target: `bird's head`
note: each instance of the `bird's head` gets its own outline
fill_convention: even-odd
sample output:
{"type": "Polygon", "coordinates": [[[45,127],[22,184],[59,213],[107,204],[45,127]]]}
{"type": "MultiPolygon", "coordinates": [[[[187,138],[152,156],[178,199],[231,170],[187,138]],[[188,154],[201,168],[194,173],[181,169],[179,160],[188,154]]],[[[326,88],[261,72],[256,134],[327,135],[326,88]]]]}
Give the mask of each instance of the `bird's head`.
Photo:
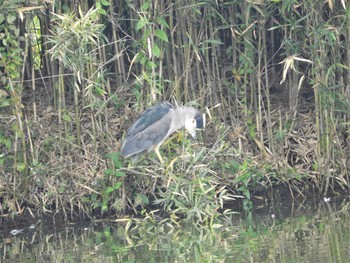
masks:
{"type": "Polygon", "coordinates": [[[185,122],[185,128],[188,132],[194,139],[196,138],[196,134],[197,122],[195,118],[189,118],[191,119],[186,119],[185,122]]]}
{"type": "Polygon", "coordinates": [[[205,115],[199,112],[198,110],[191,108],[192,109],[188,111],[192,114],[186,116],[185,123],[185,128],[194,139],[196,138],[196,129],[201,129],[205,128],[205,115]]]}

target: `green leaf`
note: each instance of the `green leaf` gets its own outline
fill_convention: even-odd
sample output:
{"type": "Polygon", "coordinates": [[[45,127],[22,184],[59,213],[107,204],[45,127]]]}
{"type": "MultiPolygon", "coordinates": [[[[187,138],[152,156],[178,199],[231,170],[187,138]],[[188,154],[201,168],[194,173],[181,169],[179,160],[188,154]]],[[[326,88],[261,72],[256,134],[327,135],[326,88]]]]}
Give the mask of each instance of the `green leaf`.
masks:
{"type": "Polygon", "coordinates": [[[146,2],[141,6],[141,10],[143,11],[147,11],[147,10],[150,6],[150,2],[146,1],[148,2],[146,2]]]}
{"type": "Polygon", "coordinates": [[[143,203],[147,205],[149,204],[149,198],[145,195],[141,194],[139,195],[143,203]]]}
{"type": "Polygon", "coordinates": [[[95,87],[95,89],[96,93],[100,96],[102,96],[106,93],[105,90],[99,87],[95,87]]]}
{"type": "Polygon", "coordinates": [[[65,4],[62,6],[62,10],[66,13],[68,13],[70,10],[69,6],[65,4]]]}
{"type": "Polygon", "coordinates": [[[163,17],[159,17],[158,19],[157,17],[157,22],[164,27],[169,29],[169,25],[168,24],[163,17]]]}
{"type": "Polygon", "coordinates": [[[125,173],[124,172],[116,171],[114,174],[115,177],[124,177],[125,175],[125,173]]]}
{"type": "Polygon", "coordinates": [[[0,100],[0,108],[2,108],[10,106],[11,104],[9,100],[0,100]]]}
{"type": "MultiPolygon", "coordinates": [[[[98,9],[98,13],[102,15],[106,16],[107,14],[106,10],[105,10],[101,8],[102,9],[98,9]]],[[[94,41],[93,40],[93,42],[94,42],[94,41]]]]}
{"type": "Polygon", "coordinates": [[[62,194],[63,193],[65,192],[65,186],[64,185],[60,185],[58,188],[58,192],[62,194]]]}
{"type": "Polygon", "coordinates": [[[105,189],[105,193],[108,193],[106,194],[113,192],[114,190],[114,188],[112,187],[108,187],[105,189]]]}
{"type": "Polygon", "coordinates": [[[137,22],[136,26],[136,30],[140,30],[141,29],[149,23],[149,22],[146,18],[142,17],[141,17],[139,21],[137,22]]]}
{"type": "Polygon", "coordinates": [[[0,144],[4,144],[8,150],[9,149],[10,149],[12,144],[10,139],[6,137],[0,136],[0,144]]]}
{"type": "Polygon", "coordinates": [[[0,24],[2,24],[4,22],[5,18],[3,14],[0,14],[0,24]]]}
{"type": "Polygon", "coordinates": [[[241,169],[243,170],[241,171],[246,171],[248,166],[248,161],[247,163],[246,159],[242,165],[241,169]]]}
{"type": "Polygon", "coordinates": [[[156,29],[155,36],[162,40],[166,42],[168,42],[168,38],[165,32],[165,31],[158,29],[157,31],[156,29]]]}
{"type": "Polygon", "coordinates": [[[111,236],[111,232],[109,228],[105,228],[103,232],[105,236],[106,237],[110,237],[111,236]]]}
{"type": "Polygon", "coordinates": [[[110,5],[109,1],[105,0],[101,0],[101,4],[104,6],[110,6],[110,5]]]}
{"type": "Polygon", "coordinates": [[[70,116],[66,114],[63,114],[62,117],[63,120],[69,122],[73,121],[72,120],[70,116]]]}
{"type": "Polygon", "coordinates": [[[24,170],[26,166],[25,163],[18,163],[16,168],[17,168],[18,171],[23,171],[24,170]]]}
{"type": "Polygon", "coordinates": [[[113,170],[111,169],[106,169],[105,171],[104,169],[104,174],[107,175],[112,175],[113,174],[113,170]]]}
{"type": "Polygon", "coordinates": [[[97,208],[101,207],[101,203],[94,203],[93,206],[94,209],[97,208]]]}
{"type": "Polygon", "coordinates": [[[122,167],[122,163],[120,161],[120,153],[114,152],[113,153],[107,154],[107,157],[112,160],[113,163],[116,169],[118,169],[122,167]]]}
{"type": "Polygon", "coordinates": [[[115,189],[113,190],[116,190],[120,188],[122,184],[122,182],[117,182],[118,183],[115,183],[113,188],[115,189]]]}
{"type": "Polygon", "coordinates": [[[20,33],[20,29],[19,28],[15,28],[17,29],[14,29],[14,33],[16,37],[18,37],[20,33]]]}
{"type": "Polygon", "coordinates": [[[11,24],[15,21],[16,17],[11,15],[8,15],[6,20],[7,20],[8,23],[11,24]]]}
{"type": "Polygon", "coordinates": [[[92,193],[91,195],[91,199],[92,201],[96,201],[98,196],[97,195],[96,193],[92,193]]]}
{"type": "Polygon", "coordinates": [[[154,45],[152,48],[152,53],[155,57],[159,58],[160,56],[161,51],[158,45],[154,45]]]}

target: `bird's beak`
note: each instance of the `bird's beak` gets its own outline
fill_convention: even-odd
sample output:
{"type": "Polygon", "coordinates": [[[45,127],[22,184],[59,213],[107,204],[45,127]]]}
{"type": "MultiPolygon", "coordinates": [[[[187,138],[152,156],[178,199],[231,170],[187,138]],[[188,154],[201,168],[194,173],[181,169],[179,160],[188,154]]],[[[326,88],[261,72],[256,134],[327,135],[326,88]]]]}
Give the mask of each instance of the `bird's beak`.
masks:
{"type": "Polygon", "coordinates": [[[193,139],[196,139],[196,132],[194,131],[190,131],[192,132],[189,132],[193,139]]]}

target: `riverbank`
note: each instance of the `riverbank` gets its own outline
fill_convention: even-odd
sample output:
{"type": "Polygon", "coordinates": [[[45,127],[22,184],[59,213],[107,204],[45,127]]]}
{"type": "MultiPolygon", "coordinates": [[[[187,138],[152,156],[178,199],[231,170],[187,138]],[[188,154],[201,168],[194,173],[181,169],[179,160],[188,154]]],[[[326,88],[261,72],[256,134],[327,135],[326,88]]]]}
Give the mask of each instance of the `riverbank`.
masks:
{"type": "Polygon", "coordinates": [[[326,196],[338,187],[348,190],[350,179],[349,73],[350,63],[349,12],[342,2],[312,1],[300,5],[283,1],[272,1],[265,4],[243,2],[213,3],[207,0],[194,6],[191,1],[175,1],[157,2],[141,1],[138,6],[127,2],[114,6],[112,1],[82,1],[79,6],[67,1],[51,3],[44,6],[34,3],[6,1],[0,5],[0,32],[6,32],[0,50],[0,92],[0,215],[11,218],[30,210],[42,213],[62,214],[66,218],[118,215],[122,217],[127,213],[146,218],[150,216],[150,206],[155,207],[175,221],[184,218],[203,224],[210,224],[230,216],[234,211],[224,205],[233,201],[241,202],[245,210],[253,209],[255,193],[282,185],[301,194],[307,189],[315,188],[326,196]],[[143,155],[134,163],[120,156],[121,143],[129,126],[146,108],[161,100],[194,106],[207,115],[207,128],[199,132],[198,140],[193,141],[183,133],[177,133],[160,148],[165,161],[162,166],[153,153],[143,155]]]}

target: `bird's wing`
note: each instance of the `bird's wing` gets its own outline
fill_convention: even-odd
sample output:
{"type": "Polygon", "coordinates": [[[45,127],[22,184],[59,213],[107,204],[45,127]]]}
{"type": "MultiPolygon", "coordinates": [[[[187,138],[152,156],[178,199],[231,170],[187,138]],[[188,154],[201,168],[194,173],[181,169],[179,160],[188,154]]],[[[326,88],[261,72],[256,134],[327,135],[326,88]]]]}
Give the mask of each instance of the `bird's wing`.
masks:
{"type": "Polygon", "coordinates": [[[170,110],[174,109],[174,106],[170,103],[166,101],[163,101],[149,108],[145,111],[142,114],[127,131],[127,135],[128,137],[132,137],[137,134],[143,131],[148,127],[157,122],[165,116],[170,110]]]}
{"type": "Polygon", "coordinates": [[[165,115],[160,119],[149,126],[145,128],[141,131],[132,136],[127,136],[127,137],[122,148],[122,155],[126,157],[132,156],[146,151],[151,151],[155,146],[159,146],[169,135],[171,124],[171,114],[169,115],[165,115]]]}

